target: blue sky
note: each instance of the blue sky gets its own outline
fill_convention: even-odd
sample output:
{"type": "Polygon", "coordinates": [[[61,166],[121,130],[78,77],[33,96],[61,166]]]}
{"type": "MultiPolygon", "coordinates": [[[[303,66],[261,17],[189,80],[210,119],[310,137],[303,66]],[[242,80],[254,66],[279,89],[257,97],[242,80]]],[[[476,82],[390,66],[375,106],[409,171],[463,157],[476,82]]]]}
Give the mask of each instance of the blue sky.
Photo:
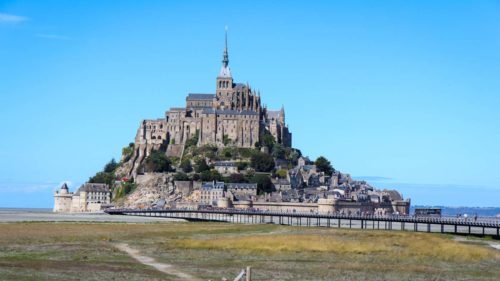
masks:
{"type": "Polygon", "coordinates": [[[75,189],[112,158],[119,158],[121,148],[133,140],[141,118],[160,118],[169,107],[183,105],[188,92],[213,92],[222,56],[224,25],[229,27],[229,59],[235,81],[250,84],[261,91],[264,102],[271,108],[285,106],[287,121],[293,133],[293,145],[314,158],[322,154],[329,158],[337,169],[368,180],[378,188],[397,188],[415,204],[432,204],[462,206],[500,206],[500,16],[500,2],[492,1],[153,1],[0,1],[0,207],[52,207],[52,190],[65,180],[75,189]]]}

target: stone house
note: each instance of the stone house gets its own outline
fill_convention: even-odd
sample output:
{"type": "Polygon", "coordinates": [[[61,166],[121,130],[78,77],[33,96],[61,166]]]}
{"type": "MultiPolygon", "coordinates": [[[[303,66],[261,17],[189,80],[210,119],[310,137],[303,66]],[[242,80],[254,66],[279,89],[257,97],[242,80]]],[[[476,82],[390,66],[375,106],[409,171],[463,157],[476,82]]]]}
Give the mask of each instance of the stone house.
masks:
{"type": "Polygon", "coordinates": [[[111,193],[108,184],[92,183],[85,183],[75,193],[69,192],[68,185],[63,184],[60,190],[54,193],[54,212],[97,212],[101,211],[103,205],[109,205],[111,202],[111,193]]]}
{"type": "Polygon", "coordinates": [[[225,187],[224,182],[217,182],[215,181],[211,182],[203,182],[200,191],[200,203],[202,204],[209,205],[213,205],[213,206],[217,205],[217,201],[225,196],[225,187]]]}
{"type": "Polygon", "coordinates": [[[287,179],[273,178],[272,181],[273,186],[275,191],[286,191],[291,189],[292,187],[290,181],[287,179]]]}
{"type": "Polygon", "coordinates": [[[238,168],[237,163],[230,161],[216,161],[214,165],[214,169],[218,171],[220,174],[224,175],[228,175],[238,173],[238,168]]]}

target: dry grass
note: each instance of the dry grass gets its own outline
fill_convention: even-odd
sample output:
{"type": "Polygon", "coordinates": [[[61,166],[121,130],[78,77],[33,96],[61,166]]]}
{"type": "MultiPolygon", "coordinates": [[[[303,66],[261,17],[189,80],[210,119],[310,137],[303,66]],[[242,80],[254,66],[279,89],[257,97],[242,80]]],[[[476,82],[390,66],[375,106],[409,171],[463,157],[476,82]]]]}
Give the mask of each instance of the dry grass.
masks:
{"type": "Polygon", "coordinates": [[[359,233],[355,236],[359,239],[345,239],[341,236],[310,234],[290,234],[280,235],[276,234],[238,237],[217,237],[209,239],[184,239],[175,241],[175,246],[188,249],[221,250],[236,250],[242,252],[264,252],[263,254],[274,254],[282,252],[317,252],[341,255],[352,254],[361,254],[366,255],[371,254],[396,255],[400,258],[411,258],[436,259],[444,261],[462,261],[473,262],[490,259],[500,258],[499,254],[490,249],[463,244],[435,235],[409,234],[401,235],[395,235],[385,232],[371,237],[371,239],[361,238],[359,233]]]}
{"type": "Polygon", "coordinates": [[[391,231],[368,231],[337,229],[293,227],[270,225],[245,225],[214,223],[176,223],[154,224],[90,223],[10,223],[0,225],[0,280],[110,280],[116,278],[123,280],[173,280],[150,268],[141,265],[111,245],[116,242],[125,242],[161,262],[169,263],[190,274],[207,279],[219,280],[222,276],[231,277],[247,264],[255,267],[255,280],[455,280],[497,280],[500,263],[500,252],[482,245],[476,245],[457,242],[445,235],[391,231]]]}

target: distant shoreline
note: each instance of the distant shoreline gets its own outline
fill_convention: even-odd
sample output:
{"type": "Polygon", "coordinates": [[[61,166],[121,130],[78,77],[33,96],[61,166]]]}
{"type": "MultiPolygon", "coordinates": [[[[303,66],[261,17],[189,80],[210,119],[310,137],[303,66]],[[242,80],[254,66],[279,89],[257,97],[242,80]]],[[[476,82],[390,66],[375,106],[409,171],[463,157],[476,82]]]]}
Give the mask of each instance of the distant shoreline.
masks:
{"type": "Polygon", "coordinates": [[[32,208],[14,207],[0,207],[0,212],[9,211],[17,211],[34,212],[52,212],[52,208],[32,208]]]}

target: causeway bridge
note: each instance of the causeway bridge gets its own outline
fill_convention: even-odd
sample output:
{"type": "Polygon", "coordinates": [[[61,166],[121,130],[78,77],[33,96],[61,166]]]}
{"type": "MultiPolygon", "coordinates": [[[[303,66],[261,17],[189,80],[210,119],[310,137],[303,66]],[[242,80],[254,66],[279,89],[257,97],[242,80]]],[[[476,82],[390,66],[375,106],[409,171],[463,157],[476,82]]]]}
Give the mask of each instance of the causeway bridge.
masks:
{"type": "Polygon", "coordinates": [[[119,215],[142,216],[171,218],[195,221],[226,222],[248,224],[274,224],[295,226],[345,228],[371,230],[392,230],[441,233],[445,233],[461,235],[490,236],[496,239],[500,239],[500,219],[485,217],[472,218],[454,217],[428,217],[393,215],[354,215],[287,212],[279,212],[255,210],[223,209],[108,209],[104,211],[111,215],[119,215]]]}

